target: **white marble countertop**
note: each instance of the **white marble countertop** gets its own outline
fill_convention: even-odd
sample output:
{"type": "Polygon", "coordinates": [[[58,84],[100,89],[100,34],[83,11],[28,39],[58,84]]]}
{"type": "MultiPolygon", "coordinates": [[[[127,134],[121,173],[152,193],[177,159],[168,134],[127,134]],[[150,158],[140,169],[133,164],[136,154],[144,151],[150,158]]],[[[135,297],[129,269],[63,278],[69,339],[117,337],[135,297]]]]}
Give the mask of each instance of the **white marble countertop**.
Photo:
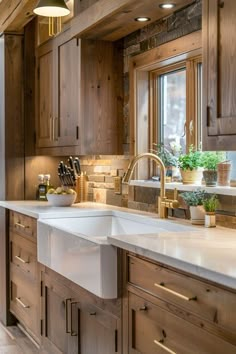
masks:
{"type": "MultiPolygon", "coordinates": [[[[154,234],[136,234],[109,236],[108,241],[110,244],[135,253],[198,276],[205,279],[236,289],[236,230],[220,227],[209,229],[197,225],[193,231],[169,232],[160,231],[154,234]]],[[[145,216],[154,219],[159,217],[155,214],[146,213],[125,208],[121,208],[97,203],[82,203],[74,205],[71,207],[50,207],[47,202],[25,201],[1,201],[0,206],[19,212],[38,219],[63,218],[91,215],[98,215],[107,211],[108,215],[112,211],[119,211],[133,213],[138,220],[145,216]]],[[[178,227],[178,225],[186,225],[191,226],[190,221],[170,219],[170,222],[178,227]]]]}

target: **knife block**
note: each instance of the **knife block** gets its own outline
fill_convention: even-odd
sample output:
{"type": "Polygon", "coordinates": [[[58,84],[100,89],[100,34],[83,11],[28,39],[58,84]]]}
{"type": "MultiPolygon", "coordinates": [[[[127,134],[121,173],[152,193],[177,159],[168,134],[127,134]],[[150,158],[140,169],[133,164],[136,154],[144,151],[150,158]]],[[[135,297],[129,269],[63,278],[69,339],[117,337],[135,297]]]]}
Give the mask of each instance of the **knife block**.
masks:
{"type": "Polygon", "coordinates": [[[80,184],[80,176],[78,176],[76,180],[76,184],[74,188],[77,194],[77,195],[76,199],[74,203],[80,203],[81,199],[81,195],[80,184]]]}
{"type": "Polygon", "coordinates": [[[87,201],[87,193],[88,179],[87,175],[82,173],[76,180],[76,183],[75,190],[77,194],[77,196],[75,202],[76,203],[84,202],[87,201]]]}

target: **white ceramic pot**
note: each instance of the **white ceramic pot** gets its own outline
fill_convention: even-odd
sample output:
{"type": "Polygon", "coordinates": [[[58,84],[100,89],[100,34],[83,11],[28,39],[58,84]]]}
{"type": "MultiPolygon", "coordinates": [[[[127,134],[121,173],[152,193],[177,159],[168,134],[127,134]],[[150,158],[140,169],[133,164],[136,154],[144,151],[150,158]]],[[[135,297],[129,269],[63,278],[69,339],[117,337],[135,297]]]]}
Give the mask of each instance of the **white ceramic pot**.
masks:
{"type": "Polygon", "coordinates": [[[216,227],[216,217],[215,213],[207,213],[205,216],[205,227],[210,228],[212,227],[216,227]]]}
{"type": "Polygon", "coordinates": [[[205,211],[203,207],[204,206],[190,206],[191,223],[197,225],[204,225],[205,221],[205,211]]]}

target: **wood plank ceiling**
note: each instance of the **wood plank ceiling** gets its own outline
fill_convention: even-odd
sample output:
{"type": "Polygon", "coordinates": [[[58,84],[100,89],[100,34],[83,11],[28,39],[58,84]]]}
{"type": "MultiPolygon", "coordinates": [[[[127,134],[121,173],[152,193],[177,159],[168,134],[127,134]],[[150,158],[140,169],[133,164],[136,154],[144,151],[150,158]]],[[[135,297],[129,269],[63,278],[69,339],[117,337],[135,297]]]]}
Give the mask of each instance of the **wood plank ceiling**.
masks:
{"type": "MultiPolygon", "coordinates": [[[[167,16],[174,10],[160,9],[159,4],[168,0],[99,0],[89,7],[72,19],[69,25],[71,38],[76,36],[94,39],[99,39],[111,41],[117,40],[140,28],[144,27],[148,23],[143,23],[133,20],[140,16],[146,16],[151,18],[150,23],[167,16]]],[[[36,5],[38,0],[0,0],[0,32],[6,31],[15,32],[21,31],[25,25],[34,17],[33,10],[36,5]]],[[[189,4],[194,0],[172,0],[176,5],[174,11],[189,4]]]]}

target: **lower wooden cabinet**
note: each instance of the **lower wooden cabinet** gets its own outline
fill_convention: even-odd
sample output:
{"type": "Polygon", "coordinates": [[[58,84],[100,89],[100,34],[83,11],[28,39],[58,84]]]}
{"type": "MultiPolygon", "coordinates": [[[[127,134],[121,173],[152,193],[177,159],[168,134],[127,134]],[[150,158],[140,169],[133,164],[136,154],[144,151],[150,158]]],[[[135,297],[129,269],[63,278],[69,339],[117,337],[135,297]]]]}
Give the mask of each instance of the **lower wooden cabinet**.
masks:
{"type": "Polygon", "coordinates": [[[42,275],[42,330],[42,349],[48,353],[57,354],[107,354],[120,353],[120,346],[118,343],[120,335],[118,331],[119,320],[115,317],[87,300],[89,299],[72,290],[68,281],[64,282],[64,278],[57,275],[57,279],[43,272],[42,275]]]}
{"type": "Polygon", "coordinates": [[[193,325],[177,316],[130,292],[129,293],[129,354],[158,354],[169,353],[173,354],[177,353],[186,354],[220,354],[224,353],[231,354],[236,354],[236,347],[209,333],[193,325]]]}

